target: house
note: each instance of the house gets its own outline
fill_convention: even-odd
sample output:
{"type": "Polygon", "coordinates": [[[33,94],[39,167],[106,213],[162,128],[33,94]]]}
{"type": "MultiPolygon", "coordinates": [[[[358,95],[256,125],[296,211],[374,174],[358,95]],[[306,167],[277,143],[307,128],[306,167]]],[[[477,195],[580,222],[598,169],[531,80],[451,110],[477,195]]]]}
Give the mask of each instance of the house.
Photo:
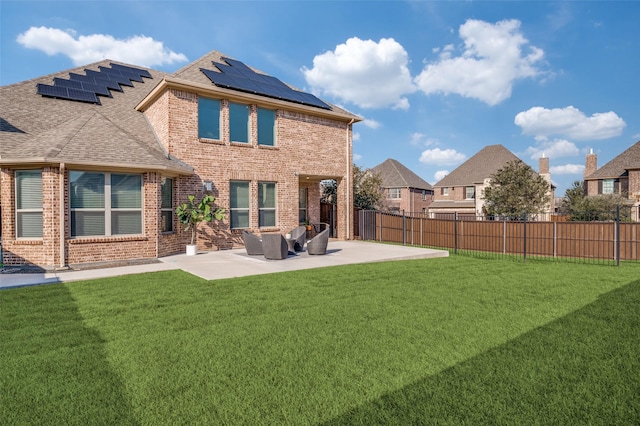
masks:
{"type": "Polygon", "coordinates": [[[402,211],[409,213],[417,213],[426,214],[433,199],[433,188],[431,185],[395,159],[388,159],[372,168],[372,172],[380,176],[386,203],[386,209],[397,212],[402,211]]]}
{"type": "Polygon", "coordinates": [[[172,74],[118,62],[106,60],[0,88],[0,185],[2,253],[4,265],[35,265],[49,270],[81,264],[151,259],[184,251],[189,238],[176,219],[175,208],[193,194],[200,197],[209,192],[217,198],[216,206],[226,209],[224,221],[203,224],[198,230],[199,250],[216,250],[242,246],[241,230],[286,233],[304,220],[320,221],[320,180],[331,179],[338,181],[337,238],[352,239],[352,125],[362,119],[214,50],[172,74]]]}
{"type": "Polygon", "coordinates": [[[640,140],[600,168],[597,167],[597,155],[592,152],[587,154],[584,175],[585,195],[590,196],[608,194],[618,194],[627,199],[630,205],[640,205],[640,140]]]}
{"type": "MultiPolygon", "coordinates": [[[[483,215],[483,197],[484,189],[490,184],[491,176],[511,161],[520,160],[517,156],[500,144],[485,147],[454,170],[434,185],[434,200],[429,209],[430,216],[436,218],[449,218],[456,214],[460,217],[475,218],[483,215]]],[[[539,159],[539,174],[545,178],[549,183],[551,194],[549,207],[546,211],[553,212],[554,187],[551,181],[549,169],[549,159],[544,157],[539,159]]]]}

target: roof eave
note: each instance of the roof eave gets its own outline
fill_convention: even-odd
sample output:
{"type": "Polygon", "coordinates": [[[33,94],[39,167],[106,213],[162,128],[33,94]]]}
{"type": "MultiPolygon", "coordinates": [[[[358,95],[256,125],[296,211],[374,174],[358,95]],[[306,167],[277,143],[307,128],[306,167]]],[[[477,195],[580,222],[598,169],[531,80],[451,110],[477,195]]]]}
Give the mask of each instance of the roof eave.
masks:
{"type": "Polygon", "coordinates": [[[67,161],[58,159],[43,157],[34,157],[32,158],[7,158],[0,158],[0,165],[20,168],[27,167],[39,167],[49,165],[59,165],[64,164],[66,168],[82,167],[87,170],[117,170],[143,172],[155,171],[170,175],[194,175],[193,169],[178,167],[174,167],[159,165],[124,165],[121,163],[82,161],[75,160],[67,161]]]}
{"type": "Polygon", "coordinates": [[[352,123],[363,121],[363,119],[353,114],[342,113],[331,110],[325,110],[323,109],[271,98],[219,87],[212,84],[202,84],[191,81],[168,76],[163,79],[134,109],[143,112],[164,93],[167,89],[174,89],[192,91],[199,93],[212,95],[218,97],[223,97],[232,101],[243,102],[252,102],[259,105],[304,113],[311,115],[324,117],[352,123]]]}

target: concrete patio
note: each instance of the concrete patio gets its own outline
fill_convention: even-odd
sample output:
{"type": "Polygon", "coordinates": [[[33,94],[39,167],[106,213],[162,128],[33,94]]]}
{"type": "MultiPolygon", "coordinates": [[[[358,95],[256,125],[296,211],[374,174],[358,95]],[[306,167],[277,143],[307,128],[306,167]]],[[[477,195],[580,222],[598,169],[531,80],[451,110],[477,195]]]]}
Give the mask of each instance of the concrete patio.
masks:
{"type": "Polygon", "coordinates": [[[75,281],[167,270],[179,269],[207,280],[237,277],[340,265],[375,262],[442,257],[448,257],[448,251],[359,241],[338,241],[330,240],[326,255],[312,256],[305,251],[294,254],[283,260],[268,260],[261,256],[248,256],[244,248],[209,252],[201,252],[194,256],[180,254],[160,258],[159,262],[136,265],[80,270],[59,271],[30,274],[21,273],[7,274],[0,274],[0,288],[15,287],[39,284],[75,281]]]}

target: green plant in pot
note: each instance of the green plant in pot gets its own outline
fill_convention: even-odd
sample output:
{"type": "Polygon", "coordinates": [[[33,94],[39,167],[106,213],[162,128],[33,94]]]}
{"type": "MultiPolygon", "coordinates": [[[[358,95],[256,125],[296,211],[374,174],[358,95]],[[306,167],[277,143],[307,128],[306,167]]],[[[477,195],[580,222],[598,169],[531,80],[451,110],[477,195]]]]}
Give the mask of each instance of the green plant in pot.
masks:
{"type": "Polygon", "coordinates": [[[220,208],[214,208],[215,197],[207,193],[200,201],[196,201],[195,195],[188,195],[188,201],[180,205],[176,209],[176,214],[180,222],[184,227],[185,231],[191,231],[191,242],[187,247],[187,255],[195,255],[197,252],[196,237],[197,227],[200,222],[210,222],[214,220],[221,220],[225,218],[224,209],[220,208]]]}

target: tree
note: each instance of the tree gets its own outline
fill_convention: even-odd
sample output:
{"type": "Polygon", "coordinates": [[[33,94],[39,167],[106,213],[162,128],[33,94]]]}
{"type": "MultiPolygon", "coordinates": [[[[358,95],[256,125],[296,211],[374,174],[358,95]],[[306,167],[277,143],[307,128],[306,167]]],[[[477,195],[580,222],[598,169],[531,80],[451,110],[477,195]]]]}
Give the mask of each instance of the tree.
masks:
{"type": "Polygon", "coordinates": [[[484,189],[484,204],[483,211],[485,215],[500,216],[505,216],[512,219],[522,218],[524,214],[531,215],[542,213],[547,209],[550,198],[549,183],[541,176],[533,171],[530,167],[520,160],[513,160],[491,175],[489,186],[484,189]]]}
{"type": "Polygon", "coordinates": [[[188,195],[188,201],[180,205],[176,208],[176,214],[181,224],[183,224],[185,231],[191,230],[191,245],[195,244],[197,225],[201,222],[205,221],[210,222],[214,220],[221,220],[225,218],[224,208],[214,208],[215,197],[207,193],[198,203],[194,195],[188,195]]]}
{"type": "MultiPolygon", "coordinates": [[[[369,169],[363,169],[354,164],[352,178],[354,198],[353,203],[355,208],[364,209],[378,209],[383,199],[382,180],[380,176],[374,173],[369,169]]],[[[337,202],[337,183],[333,180],[321,181],[322,201],[334,204],[337,202]]]]}
{"type": "MultiPolygon", "coordinates": [[[[573,185],[565,193],[565,197],[561,206],[561,211],[570,216],[570,220],[575,221],[591,221],[614,220],[617,208],[625,206],[625,198],[618,194],[609,194],[586,196],[584,192],[584,186],[582,181],[574,181],[573,185]]],[[[627,209],[621,209],[621,219],[626,221],[629,217],[630,211],[627,209]]]]}

